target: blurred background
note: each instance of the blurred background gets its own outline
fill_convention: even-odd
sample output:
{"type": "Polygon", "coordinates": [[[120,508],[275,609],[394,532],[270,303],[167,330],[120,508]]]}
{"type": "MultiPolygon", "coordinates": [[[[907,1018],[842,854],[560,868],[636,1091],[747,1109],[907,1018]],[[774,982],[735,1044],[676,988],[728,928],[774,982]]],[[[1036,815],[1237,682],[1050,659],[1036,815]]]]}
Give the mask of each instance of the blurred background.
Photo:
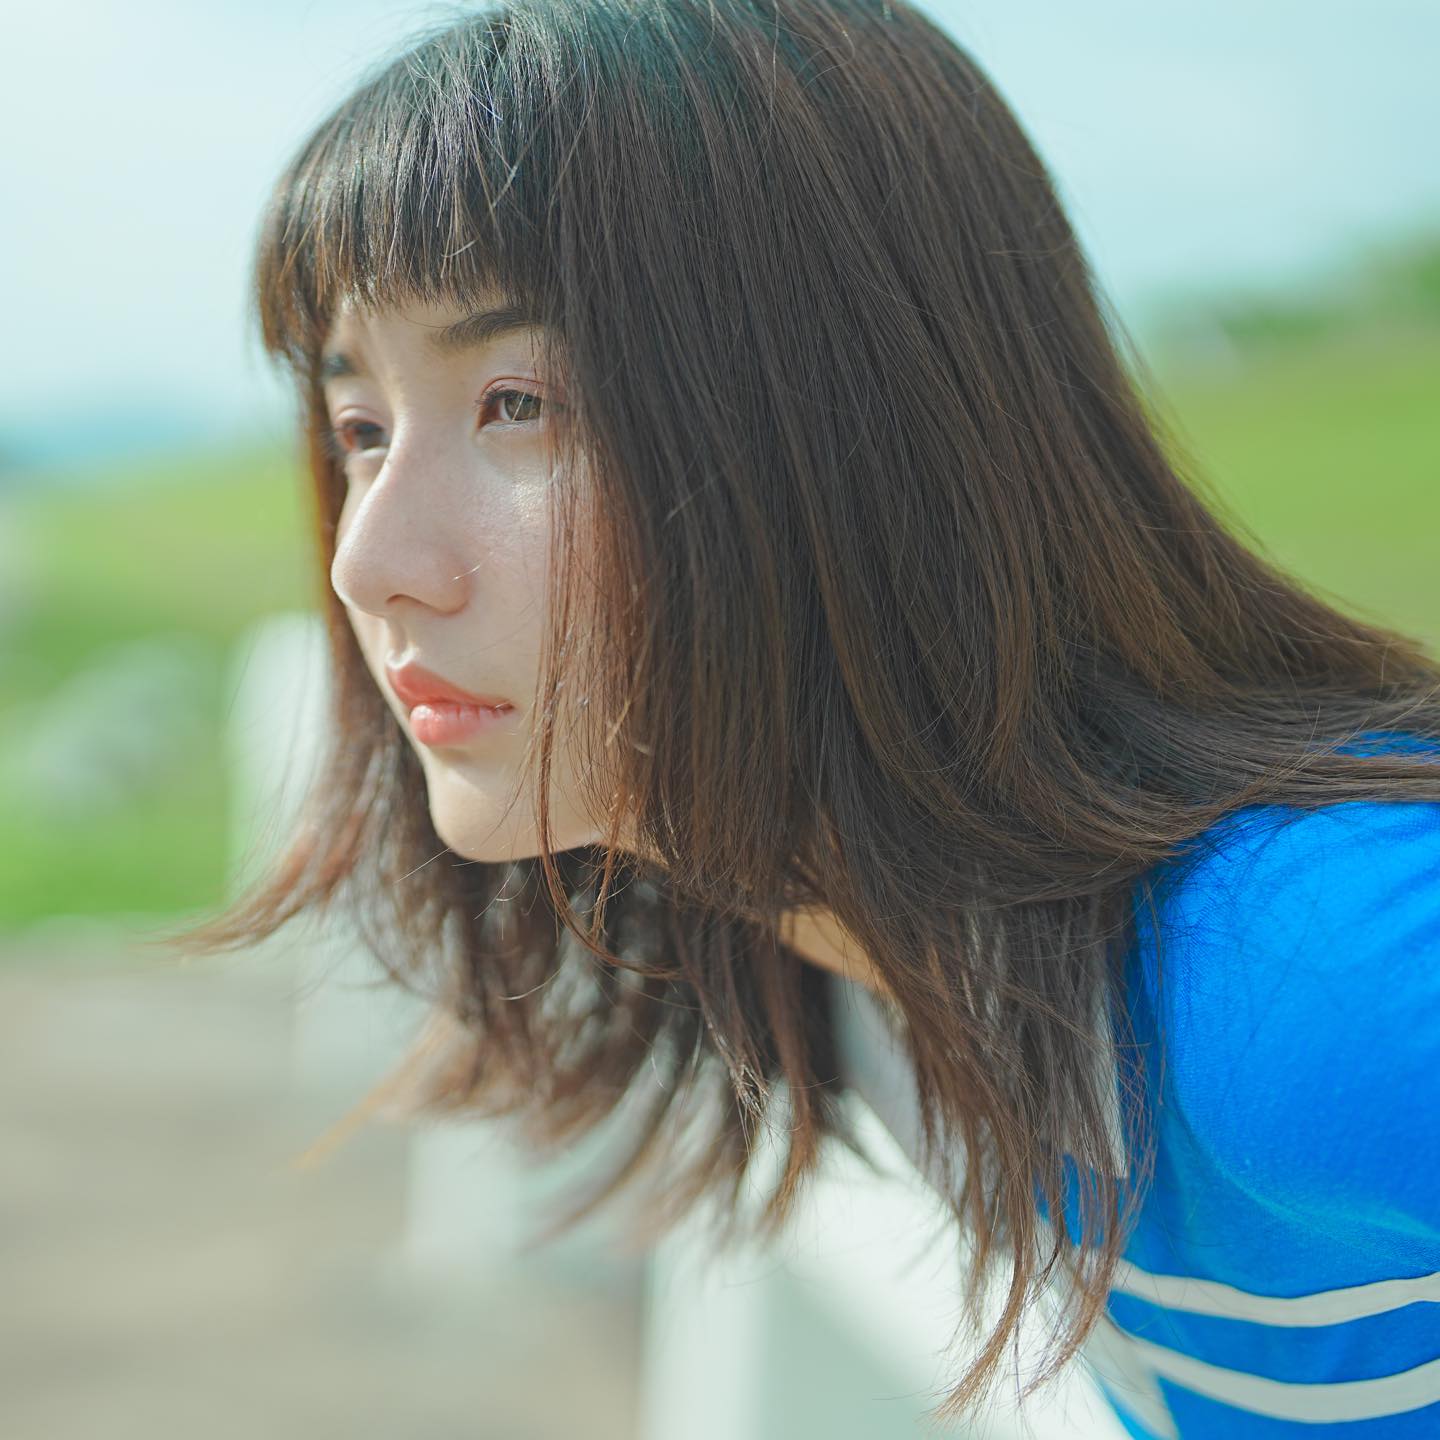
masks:
{"type": "MultiPolygon", "coordinates": [[[[782,1286],[773,1260],[708,1300],[676,1250],[664,1272],[617,1254],[602,1224],[545,1252],[521,1253],[525,1218],[563,1175],[531,1173],[484,1127],[360,1129],[318,1164],[296,1161],[387,1067],[419,1019],[411,1003],[379,986],[343,934],[305,932],[251,954],[177,966],[141,948],[148,931],[213,911],[274,839],[304,773],[308,727],[324,682],[289,398],[262,358],[246,305],[249,255],[268,185],[301,137],[374,59],[442,12],[376,0],[12,4],[0,174],[5,321],[0,361],[0,1210],[0,1437],[304,1435],[758,1440],[916,1434],[932,1367],[917,1291],[854,1288],[856,1246],[911,1234],[923,1195],[868,1212],[844,1182],[782,1286]]],[[[1155,405],[1227,511],[1286,564],[1347,606],[1440,644],[1440,324],[1439,9],[1425,0],[1274,0],[1160,8],[1133,0],[937,0],[925,7],[985,65],[1050,163],[1101,283],[1144,360],[1155,405]]],[[[1069,1413],[1037,1410],[1034,1433],[1111,1435],[1077,1386],[1069,1413]]]]}

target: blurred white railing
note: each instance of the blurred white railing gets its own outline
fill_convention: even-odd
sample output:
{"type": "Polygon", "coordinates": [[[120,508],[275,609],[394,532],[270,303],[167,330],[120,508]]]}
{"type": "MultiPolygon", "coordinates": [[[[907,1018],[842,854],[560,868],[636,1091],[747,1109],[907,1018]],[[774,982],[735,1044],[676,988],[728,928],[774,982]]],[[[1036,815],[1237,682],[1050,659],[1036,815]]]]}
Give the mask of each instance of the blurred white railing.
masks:
{"type": "MultiPolygon", "coordinates": [[[[959,1318],[960,1259],[937,1201],[885,1125],[865,1103],[852,1095],[848,1100],[864,1143],[890,1173],[875,1178],[852,1156],[838,1147],[828,1158],[791,1231],[776,1248],[720,1261],[706,1253],[698,1219],[655,1249],[649,1275],[641,1440],[820,1440],[896,1440],[921,1434],[927,1416],[961,1368],[946,1351],[959,1318]]],[[[1126,1432],[1085,1371],[1074,1365],[1059,1383],[1018,1407],[1000,1385],[983,1422],[923,1432],[991,1440],[1127,1440],[1126,1432]]],[[[1039,1317],[1025,1330],[1023,1378],[1033,1374],[1039,1357],[1039,1317]]],[[[989,1314],[998,1310],[1001,1295],[990,1296],[989,1314]]]]}
{"type": "MultiPolygon", "coordinates": [[[[705,1253],[700,1216],[656,1245],[646,1262],[640,1440],[883,1440],[913,1435],[955,1368],[944,1355],[958,1312],[958,1262],[932,1196],[883,1124],[861,1100],[850,1097],[862,1135],[896,1177],[878,1181],[842,1150],[834,1153],[781,1246],[721,1260],[705,1253]]],[[[390,1259],[397,1272],[438,1282],[515,1265],[515,1249],[550,1196],[599,1161],[605,1136],[558,1165],[529,1167],[492,1123],[460,1121],[417,1127],[409,1144],[406,1224],[390,1259]]],[[[318,617],[295,613],[265,620],[243,640],[229,692],[233,697],[228,743],[236,809],[235,869],[257,866],[280,843],[315,765],[329,673],[323,631],[318,617]]],[[[297,981],[293,1051],[296,1079],[348,1106],[394,1063],[424,1020],[420,1002],[377,979],[376,967],[339,925],[280,942],[281,963],[291,965],[297,981]]],[[[1078,1367],[1070,1381],[1027,1405],[955,1435],[1042,1440],[1124,1440],[1124,1430],[1078,1367]]],[[[597,1217],[538,1256],[594,1270],[619,1265],[612,1219],[597,1217]]]]}

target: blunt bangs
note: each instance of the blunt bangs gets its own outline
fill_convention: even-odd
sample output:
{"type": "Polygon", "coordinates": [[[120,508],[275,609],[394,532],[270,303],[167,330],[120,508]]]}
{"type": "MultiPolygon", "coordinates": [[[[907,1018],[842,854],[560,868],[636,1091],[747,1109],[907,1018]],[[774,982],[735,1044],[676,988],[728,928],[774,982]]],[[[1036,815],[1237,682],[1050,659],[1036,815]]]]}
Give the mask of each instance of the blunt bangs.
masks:
{"type": "Polygon", "coordinates": [[[543,318],[556,286],[545,281],[539,221],[547,188],[542,133],[545,111],[534,76],[521,73],[508,54],[510,19],[466,12],[462,26],[449,19],[360,85],[313,132],[276,181],[262,225],[254,263],[254,295],[264,349],[302,375],[313,371],[325,331],[342,300],[370,309],[411,303],[463,303],[496,293],[543,318]]]}

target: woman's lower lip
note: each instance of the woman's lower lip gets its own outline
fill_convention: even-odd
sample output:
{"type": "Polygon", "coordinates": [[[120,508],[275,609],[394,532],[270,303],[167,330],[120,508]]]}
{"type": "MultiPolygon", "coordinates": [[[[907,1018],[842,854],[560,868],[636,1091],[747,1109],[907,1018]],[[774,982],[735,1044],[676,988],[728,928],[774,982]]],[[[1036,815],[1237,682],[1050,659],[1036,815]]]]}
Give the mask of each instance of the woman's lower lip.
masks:
{"type": "Polygon", "coordinates": [[[513,707],[501,709],[444,702],[427,702],[416,705],[410,712],[411,731],[419,742],[433,746],[461,743],[489,729],[510,715],[513,707]]]}

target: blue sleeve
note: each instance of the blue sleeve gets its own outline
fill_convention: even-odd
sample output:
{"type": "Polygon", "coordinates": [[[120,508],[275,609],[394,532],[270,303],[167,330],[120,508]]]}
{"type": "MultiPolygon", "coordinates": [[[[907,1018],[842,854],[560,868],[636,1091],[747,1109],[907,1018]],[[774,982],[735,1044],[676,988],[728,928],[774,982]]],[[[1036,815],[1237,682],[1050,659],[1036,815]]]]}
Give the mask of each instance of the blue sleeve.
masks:
{"type": "Polygon", "coordinates": [[[1231,1180],[1266,1205],[1331,1234],[1356,1239],[1377,1225],[1440,1242],[1440,801],[1336,803],[1314,811],[1259,806],[1194,871],[1169,902],[1162,1008],[1166,1029],[1168,1082],[1197,1143],[1231,1180]]]}

